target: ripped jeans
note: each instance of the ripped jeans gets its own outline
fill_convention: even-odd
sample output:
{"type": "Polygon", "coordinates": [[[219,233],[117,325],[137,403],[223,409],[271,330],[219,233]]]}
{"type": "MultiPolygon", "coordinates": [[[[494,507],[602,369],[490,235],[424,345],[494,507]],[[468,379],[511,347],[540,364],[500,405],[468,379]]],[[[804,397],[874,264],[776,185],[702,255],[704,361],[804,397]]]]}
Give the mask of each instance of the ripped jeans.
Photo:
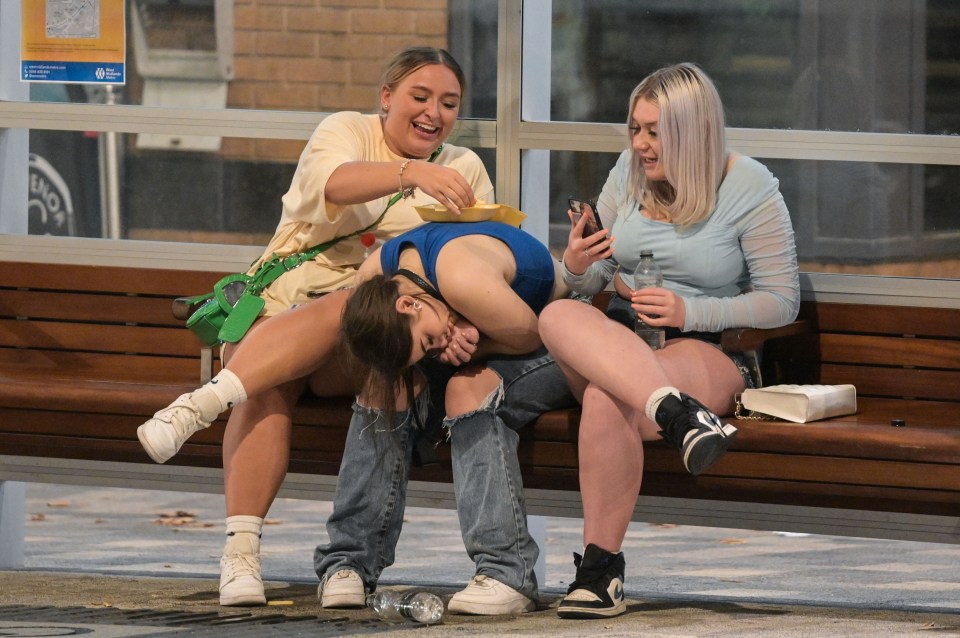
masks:
{"type": "MultiPolygon", "coordinates": [[[[546,411],[577,405],[558,367],[544,349],[528,356],[490,358],[486,363],[503,381],[479,409],[442,422],[449,430],[455,491],[461,531],[467,552],[476,565],[476,574],[489,576],[517,590],[533,600],[538,600],[538,587],[533,570],[540,552],[528,532],[517,448],[519,440],[518,430],[546,411]]],[[[334,510],[327,522],[330,544],[317,546],[314,557],[315,570],[322,580],[343,568],[358,572],[368,591],[373,591],[382,571],[394,562],[396,544],[401,530],[408,477],[414,447],[421,434],[408,410],[396,413],[393,423],[387,424],[380,412],[355,404],[337,484],[334,510]]],[[[429,382],[429,392],[421,393],[416,409],[427,409],[425,427],[429,431],[445,413],[443,395],[446,382],[456,370],[447,366],[429,365],[423,368],[429,382]]]]}

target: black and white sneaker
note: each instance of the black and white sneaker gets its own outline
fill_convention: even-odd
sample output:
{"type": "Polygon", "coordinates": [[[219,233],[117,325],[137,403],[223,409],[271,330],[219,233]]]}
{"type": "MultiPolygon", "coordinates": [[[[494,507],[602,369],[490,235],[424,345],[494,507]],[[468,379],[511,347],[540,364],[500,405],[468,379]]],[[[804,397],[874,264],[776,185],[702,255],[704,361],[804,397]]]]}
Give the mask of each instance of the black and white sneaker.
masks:
{"type": "Polygon", "coordinates": [[[672,394],[666,396],[659,404],[655,414],[656,422],[661,428],[660,435],[671,445],[681,451],[684,464],[691,474],[698,475],[706,470],[723,455],[737,434],[737,429],[731,424],[724,425],[716,415],[696,400],[682,392],[679,398],[672,394]]]}
{"type": "Polygon", "coordinates": [[[569,587],[567,596],[559,603],[558,614],[561,618],[586,619],[606,618],[621,615],[626,609],[623,589],[625,566],[623,553],[613,554],[591,544],[586,547],[583,557],[574,552],[574,562],[577,568],[576,577],[569,587]]]}

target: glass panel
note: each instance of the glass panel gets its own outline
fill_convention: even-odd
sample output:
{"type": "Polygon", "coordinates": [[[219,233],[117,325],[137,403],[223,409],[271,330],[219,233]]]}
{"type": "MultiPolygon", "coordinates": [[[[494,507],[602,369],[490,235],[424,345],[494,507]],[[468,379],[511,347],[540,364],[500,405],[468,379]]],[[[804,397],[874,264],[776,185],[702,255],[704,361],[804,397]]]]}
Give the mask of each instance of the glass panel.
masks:
{"type": "Polygon", "coordinates": [[[960,5],[953,1],[857,0],[836,3],[829,0],[715,0],[711,2],[652,0],[553,0],[552,100],[554,121],[620,122],[625,120],[626,102],[633,87],[647,74],[660,67],[681,61],[697,61],[715,81],[727,108],[728,126],[881,132],[960,134],[960,115],[955,107],[960,96],[960,5]]]}
{"type": "MultiPolygon", "coordinates": [[[[271,237],[281,216],[281,198],[288,188],[305,141],[264,139],[223,138],[219,153],[138,149],[136,134],[118,134],[119,162],[120,238],[187,242],[265,245],[271,237]]],[[[105,142],[105,134],[34,130],[30,132],[30,178],[29,233],[87,237],[107,236],[101,214],[100,146],[105,142]]],[[[487,166],[494,181],[495,149],[475,149],[487,166]]]]}
{"type": "MultiPolygon", "coordinates": [[[[812,272],[831,272],[925,277],[960,277],[960,213],[955,204],[960,193],[960,166],[933,166],[874,163],[785,160],[761,160],[780,181],[781,189],[792,218],[802,270],[812,272]]],[[[569,223],[566,213],[568,195],[594,198],[598,195],[618,155],[608,153],[550,152],[550,248],[558,256],[566,245],[569,223]]]]}
{"type": "Polygon", "coordinates": [[[415,44],[449,49],[464,69],[470,87],[464,117],[496,117],[497,0],[457,0],[425,2],[403,8],[360,7],[338,0],[280,4],[202,1],[174,2],[151,0],[127,0],[127,85],[112,87],[65,84],[31,84],[31,101],[102,103],[201,108],[227,108],[327,112],[350,110],[369,112],[378,106],[378,83],[384,62],[398,49],[415,44]],[[234,23],[221,40],[217,38],[218,21],[227,24],[234,23]]]}

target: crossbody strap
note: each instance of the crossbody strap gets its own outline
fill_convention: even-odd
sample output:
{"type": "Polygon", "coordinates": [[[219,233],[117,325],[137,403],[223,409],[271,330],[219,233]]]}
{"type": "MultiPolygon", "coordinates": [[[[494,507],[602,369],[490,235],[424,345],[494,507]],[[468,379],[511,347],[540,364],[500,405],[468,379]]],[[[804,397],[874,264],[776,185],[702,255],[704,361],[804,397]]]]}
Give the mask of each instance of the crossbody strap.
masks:
{"type": "MultiPolygon", "coordinates": [[[[389,209],[403,197],[403,192],[397,192],[390,199],[381,215],[372,223],[364,228],[342,236],[335,237],[298,253],[294,253],[283,257],[276,254],[262,264],[251,277],[250,288],[250,294],[258,295],[267,287],[283,274],[311,260],[334,245],[345,239],[365,234],[380,224],[389,209]]],[[[433,162],[442,151],[445,145],[441,144],[428,158],[428,162],[433,162]]]]}

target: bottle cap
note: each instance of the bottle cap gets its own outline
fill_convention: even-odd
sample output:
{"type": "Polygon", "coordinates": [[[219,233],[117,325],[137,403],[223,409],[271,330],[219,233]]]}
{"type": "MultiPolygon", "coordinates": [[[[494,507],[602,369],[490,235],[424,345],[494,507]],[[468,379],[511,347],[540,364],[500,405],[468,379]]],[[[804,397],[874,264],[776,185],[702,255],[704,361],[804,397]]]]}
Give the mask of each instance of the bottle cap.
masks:
{"type": "Polygon", "coordinates": [[[650,257],[652,258],[654,254],[652,250],[642,250],[640,254],[641,258],[646,257],[650,257]]]}

